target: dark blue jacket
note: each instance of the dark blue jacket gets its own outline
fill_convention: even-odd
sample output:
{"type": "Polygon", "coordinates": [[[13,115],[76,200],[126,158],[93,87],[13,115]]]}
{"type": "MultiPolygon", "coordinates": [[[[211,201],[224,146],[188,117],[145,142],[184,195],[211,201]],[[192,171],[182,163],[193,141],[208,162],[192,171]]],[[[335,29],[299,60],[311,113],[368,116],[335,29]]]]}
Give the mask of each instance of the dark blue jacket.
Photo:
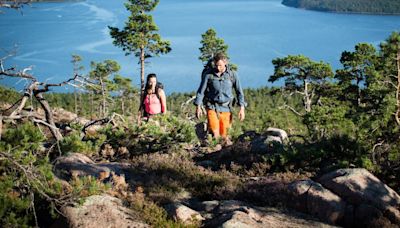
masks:
{"type": "Polygon", "coordinates": [[[234,100],[233,90],[235,90],[239,106],[245,107],[246,103],[244,99],[244,94],[238,77],[235,71],[231,71],[227,66],[227,70],[219,77],[214,70],[207,72],[203,75],[200,85],[198,89],[194,103],[197,106],[202,105],[205,96],[205,104],[206,108],[215,110],[221,112],[230,112],[230,103],[234,100]]]}

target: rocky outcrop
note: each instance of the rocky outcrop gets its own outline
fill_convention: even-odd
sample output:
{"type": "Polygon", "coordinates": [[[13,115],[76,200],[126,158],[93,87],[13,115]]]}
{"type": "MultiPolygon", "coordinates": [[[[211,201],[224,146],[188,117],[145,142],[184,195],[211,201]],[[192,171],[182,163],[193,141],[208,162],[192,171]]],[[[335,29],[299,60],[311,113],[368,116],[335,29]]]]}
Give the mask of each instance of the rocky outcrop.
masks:
{"type": "Polygon", "coordinates": [[[172,217],[179,221],[186,221],[185,224],[194,224],[193,221],[202,221],[201,226],[204,227],[223,227],[227,228],[246,227],[252,228],[277,227],[296,227],[300,228],[304,227],[334,227],[330,225],[312,220],[311,218],[304,214],[278,210],[278,209],[262,207],[255,207],[241,201],[233,200],[220,201],[214,200],[212,201],[186,203],[186,205],[179,203],[166,206],[167,211],[170,217],[172,217]],[[193,220],[193,218],[198,218],[197,220],[193,220]]]}
{"type": "MultiPolygon", "coordinates": [[[[244,193],[250,196],[239,198],[243,200],[258,200],[257,205],[271,205],[264,198],[277,197],[271,202],[290,207],[305,214],[289,212],[270,208],[258,207],[237,200],[217,201],[191,202],[191,197],[183,197],[177,202],[166,207],[170,217],[187,225],[193,224],[208,227],[330,227],[326,224],[350,227],[395,227],[400,225],[400,196],[392,189],[383,183],[376,177],[364,169],[341,169],[326,174],[315,180],[297,180],[308,176],[292,178],[282,185],[282,181],[267,181],[261,178],[254,178],[253,185],[247,185],[248,189],[244,193]],[[322,223],[316,222],[314,218],[319,219],[322,223]],[[261,194],[253,193],[257,190],[261,194]],[[254,181],[260,185],[254,185],[254,181]],[[253,186],[259,186],[256,190],[253,186]],[[270,188],[262,188],[266,185],[270,188]]],[[[125,175],[129,179],[131,165],[123,163],[103,163],[97,164],[83,154],[71,154],[67,156],[57,158],[54,164],[55,174],[60,178],[67,180],[71,178],[83,176],[92,176],[105,182],[109,182],[115,187],[121,186],[121,189],[126,189],[125,175]]]]}
{"type": "Polygon", "coordinates": [[[288,189],[292,194],[292,202],[294,207],[300,211],[307,213],[316,217],[331,224],[339,224],[341,223],[345,213],[345,202],[341,198],[330,191],[326,189],[320,184],[310,180],[306,180],[302,181],[296,181],[289,185],[288,189]]]}
{"type": "Polygon", "coordinates": [[[398,194],[365,169],[340,169],[324,175],[317,180],[321,183],[310,180],[296,181],[290,184],[288,188],[288,192],[291,200],[287,204],[300,211],[307,213],[331,224],[343,225],[347,227],[380,226],[387,226],[400,225],[400,198],[398,194]]]}
{"type": "Polygon", "coordinates": [[[352,223],[351,219],[346,219],[348,225],[362,224],[366,225],[378,221],[383,221],[387,223],[389,219],[391,223],[400,225],[400,196],[392,189],[379,180],[378,178],[365,169],[357,168],[359,169],[340,169],[324,175],[318,180],[323,186],[339,196],[349,204],[348,209],[346,214],[354,218],[353,223],[352,223]]]}
{"type": "Polygon", "coordinates": [[[72,228],[84,227],[85,228],[95,228],[104,227],[117,228],[128,227],[145,228],[150,227],[135,216],[133,211],[123,206],[122,201],[117,198],[106,195],[95,195],[87,198],[83,204],[78,206],[72,207],[65,207],[61,209],[67,221],[69,227],[72,228]]]}
{"type": "Polygon", "coordinates": [[[400,196],[392,189],[383,183],[376,177],[365,169],[360,168],[356,169],[340,169],[324,175],[317,181],[336,194],[339,195],[348,202],[354,205],[358,205],[363,203],[371,205],[381,210],[385,210],[389,206],[400,206],[400,196]]]}
{"type": "Polygon", "coordinates": [[[273,227],[331,227],[330,225],[306,219],[307,216],[303,215],[286,212],[271,208],[259,208],[253,207],[243,202],[234,200],[229,200],[227,201],[220,201],[218,206],[213,210],[214,218],[211,219],[205,222],[205,227],[223,227],[227,228],[240,227],[250,227],[254,228],[273,227]]]}
{"type": "Polygon", "coordinates": [[[94,177],[101,180],[111,179],[115,175],[128,177],[129,175],[130,164],[126,163],[101,163],[95,164],[91,159],[84,155],[79,153],[72,153],[66,156],[60,157],[55,160],[53,169],[56,176],[60,178],[65,180],[69,180],[73,177],[93,176],[94,177]]]}
{"type": "MultiPolygon", "coordinates": [[[[60,123],[69,123],[73,122],[78,123],[82,125],[83,125],[90,121],[89,120],[85,118],[80,117],[75,113],[65,110],[66,109],[55,107],[57,108],[52,108],[52,112],[53,116],[55,122],[60,123]]],[[[39,108],[39,109],[36,110],[36,113],[44,118],[45,115],[44,110],[39,108]]]]}

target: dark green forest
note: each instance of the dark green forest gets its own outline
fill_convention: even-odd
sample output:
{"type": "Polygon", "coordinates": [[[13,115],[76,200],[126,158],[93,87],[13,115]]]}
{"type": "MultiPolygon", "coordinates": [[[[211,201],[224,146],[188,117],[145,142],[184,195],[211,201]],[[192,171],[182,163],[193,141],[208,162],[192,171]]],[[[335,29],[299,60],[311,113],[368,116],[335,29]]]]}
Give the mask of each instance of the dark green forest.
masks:
{"type": "Polygon", "coordinates": [[[287,6],[312,10],[332,12],[351,13],[360,13],[383,14],[400,14],[400,2],[396,0],[283,0],[282,3],[287,6]]]}
{"type": "MultiPolygon", "coordinates": [[[[340,60],[342,66],[334,72],[328,63],[312,60],[302,54],[273,59],[274,74],[269,77],[270,82],[283,82],[283,86],[270,88],[246,89],[245,96],[249,105],[246,109],[246,119],[240,123],[235,115],[231,136],[234,142],[252,141],[255,135],[263,134],[268,127],[281,128],[288,132],[290,140],[289,145],[274,147],[270,153],[258,155],[249,163],[223,167],[229,174],[242,176],[265,175],[269,173],[302,172],[317,174],[344,167],[362,167],[369,170],[398,192],[400,187],[400,33],[394,32],[377,47],[367,43],[359,43],[351,50],[343,51],[340,60]]],[[[203,145],[196,136],[195,125],[205,121],[194,119],[194,108],[190,100],[195,93],[174,93],[167,97],[169,113],[158,118],[162,125],[137,125],[136,118],[140,94],[139,89],[128,86],[120,76],[114,75],[114,80],[104,80],[110,93],[102,94],[90,89],[73,93],[45,93],[44,97],[54,109],[58,107],[68,110],[88,119],[100,119],[115,113],[122,115],[126,122],[121,127],[108,127],[93,136],[81,138],[79,130],[84,126],[74,123],[71,127],[79,131],[64,136],[56,148],[50,134],[37,125],[33,125],[30,121],[15,121],[3,120],[3,128],[0,145],[0,172],[9,174],[0,176],[1,219],[4,223],[15,224],[19,223],[32,224],[32,214],[23,212],[32,207],[29,203],[32,196],[23,192],[28,188],[39,194],[34,199],[50,208],[57,208],[56,198],[63,197],[59,184],[54,179],[49,161],[60,154],[79,151],[92,157],[99,157],[106,143],[114,148],[127,147],[130,152],[129,158],[132,162],[148,153],[175,151],[184,156],[188,144],[197,147],[203,145]],[[30,175],[21,175],[25,169],[38,176],[27,187],[23,184],[30,180],[30,175]],[[15,194],[21,196],[16,204],[15,194]],[[11,183],[21,183],[17,187],[11,183]]],[[[89,74],[93,79],[100,75],[103,80],[117,71],[116,63],[110,60],[103,63],[92,63],[92,69],[89,74]],[[103,67],[111,65],[115,71],[102,72],[103,67]]],[[[73,197],[78,198],[103,191],[107,187],[93,180],[83,179],[71,184],[75,187],[93,189],[84,193],[74,192],[73,197]]],[[[0,100],[4,116],[9,106],[19,100],[22,95],[12,89],[0,87],[0,100]]],[[[24,110],[37,110],[40,106],[36,99],[31,98],[24,110]]],[[[204,192],[189,183],[185,183],[202,197],[215,194],[208,190],[204,192]]],[[[238,156],[246,150],[246,146],[238,148],[238,156]]],[[[219,142],[208,141],[205,146],[213,146],[219,142]]]]}
{"type": "MultiPolygon", "coordinates": [[[[400,37],[399,33],[393,33],[376,49],[373,45],[365,43],[356,44],[354,50],[344,51],[341,56],[342,67],[334,72],[328,63],[314,61],[305,56],[299,55],[273,59],[274,74],[270,76],[269,82],[283,81],[285,86],[273,88],[245,89],[245,93],[248,104],[245,122],[235,121],[231,134],[235,140],[243,134],[250,131],[261,133],[269,127],[285,129],[292,137],[292,146],[279,155],[283,160],[282,169],[288,163],[296,163],[298,168],[306,169],[333,168],[354,166],[367,168],[387,180],[389,185],[399,190],[400,149],[400,120],[400,91],[399,83],[400,73],[398,69],[399,63],[400,37]]],[[[103,117],[101,94],[80,92],[76,100],[74,94],[53,93],[45,94],[46,98],[53,107],[60,107],[73,112],[77,111],[78,115],[93,119],[103,117]]],[[[114,112],[134,117],[138,111],[139,89],[131,89],[124,93],[115,93],[108,95],[108,113],[114,112]],[[120,107],[124,102],[125,110],[120,107]]],[[[167,100],[170,115],[185,119],[194,119],[194,108],[191,102],[186,103],[195,93],[172,93],[167,100]]],[[[1,101],[10,104],[17,100],[21,95],[12,90],[2,87],[1,101]]]]}

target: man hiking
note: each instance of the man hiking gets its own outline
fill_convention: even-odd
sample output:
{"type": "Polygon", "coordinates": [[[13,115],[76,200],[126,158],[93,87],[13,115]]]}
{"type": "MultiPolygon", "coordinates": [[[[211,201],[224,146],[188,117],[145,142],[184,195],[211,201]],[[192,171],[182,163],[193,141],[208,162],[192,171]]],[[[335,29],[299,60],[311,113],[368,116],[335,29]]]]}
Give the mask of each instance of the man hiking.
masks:
{"type": "Polygon", "coordinates": [[[233,93],[233,89],[235,90],[240,108],[238,116],[240,121],[243,121],[245,117],[245,109],[246,103],[244,99],[244,94],[237,74],[228,67],[228,61],[226,56],[219,52],[213,59],[214,66],[207,70],[203,71],[202,79],[196,95],[194,103],[196,106],[196,115],[198,119],[203,115],[201,107],[204,104],[206,108],[208,124],[208,128],[212,135],[216,138],[222,137],[227,145],[232,144],[227,134],[232,122],[232,109],[234,97],[233,93]]]}

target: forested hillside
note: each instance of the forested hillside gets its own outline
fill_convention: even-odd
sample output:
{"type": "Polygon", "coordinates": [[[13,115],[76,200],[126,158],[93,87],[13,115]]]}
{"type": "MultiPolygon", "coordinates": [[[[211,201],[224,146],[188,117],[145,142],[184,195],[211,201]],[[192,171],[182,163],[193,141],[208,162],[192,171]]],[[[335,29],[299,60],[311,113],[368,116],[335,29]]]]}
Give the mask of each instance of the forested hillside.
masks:
{"type": "MultiPolygon", "coordinates": [[[[0,80],[10,77],[26,82],[23,92],[0,86],[0,227],[260,227],[327,227],[331,225],[347,227],[397,227],[400,223],[400,94],[400,32],[393,32],[377,46],[360,42],[351,50],[343,50],[340,57],[341,66],[334,72],[329,63],[312,59],[301,54],[278,57],[271,61],[275,71],[267,77],[270,83],[283,82],[283,86],[246,89],[244,95],[248,104],[244,121],[238,121],[238,106],[232,106],[233,124],[229,134],[233,142],[214,137],[206,131],[206,117],[195,119],[194,93],[173,93],[167,97],[167,112],[155,114],[149,118],[139,115],[139,106],[148,91],[160,95],[153,77],[144,85],[145,60],[171,51],[170,42],[162,40],[150,13],[159,2],[129,0],[126,6],[131,13],[124,29],[109,27],[115,45],[139,58],[141,88],[132,87],[132,79],[119,75],[120,65],[115,60],[91,61],[87,75],[82,73],[82,57],[72,55],[73,75],[58,84],[38,80],[29,67],[22,69],[6,64],[10,55],[0,56],[0,80]],[[52,93],[53,87],[73,87],[73,93],[52,93]]],[[[200,59],[205,66],[214,67],[209,59],[222,52],[229,58],[228,47],[212,28],[202,34],[200,59]]],[[[22,5],[18,4],[11,7],[19,9],[22,5]]]]}
{"type": "MultiPolygon", "coordinates": [[[[25,94],[27,104],[19,108],[23,95],[7,88],[1,87],[0,98],[2,110],[0,153],[1,190],[0,199],[4,204],[0,205],[1,223],[35,225],[35,217],[39,214],[38,224],[48,224],[55,221],[40,215],[56,210],[82,198],[106,192],[126,200],[145,222],[157,226],[170,226],[173,222],[167,219],[162,205],[175,200],[184,191],[190,191],[194,198],[206,200],[240,199],[264,205],[278,205],[287,201],[274,194],[272,189],[268,191],[272,198],[265,198],[260,188],[249,193],[245,179],[263,176],[272,176],[282,183],[318,175],[341,168],[365,168],[376,175],[396,191],[400,191],[400,143],[400,93],[399,89],[400,67],[400,34],[394,32],[376,49],[372,44],[358,43],[353,50],[344,51],[341,56],[342,67],[334,73],[329,64],[300,55],[289,56],[273,59],[274,73],[269,79],[271,83],[282,79],[285,86],[273,88],[245,89],[245,96],[248,103],[245,122],[238,122],[236,115],[231,133],[235,146],[224,149],[218,146],[220,141],[202,137],[197,133],[205,119],[195,120],[192,100],[194,93],[168,95],[168,114],[157,117],[152,121],[138,125],[136,119],[139,96],[138,89],[123,86],[120,77],[116,75],[117,80],[104,80],[115,92],[100,93],[96,91],[102,87],[95,86],[90,90],[67,94],[48,93],[45,89],[29,87],[25,94]],[[132,186],[137,186],[134,195],[130,196],[126,184],[121,188],[110,172],[111,185],[103,183],[109,179],[85,177],[72,173],[66,188],[53,174],[64,175],[59,169],[65,166],[52,166],[57,160],[77,152],[97,161],[127,162],[131,168],[127,177],[139,177],[130,181],[132,186]],[[285,144],[263,141],[270,127],[286,130],[289,137],[285,144]],[[51,104],[55,124],[45,123],[49,118],[43,108],[44,100],[51,104]],[[74,117],[56,107],[79,113],[74,117]],[[92,124],[105,125],[90,130],[92,124]],[[51,130],[57,130],[60,134],[56,137],[51,130]],[[212,171],[201,167],[210,167],[212,171]]],[[[92,63],[92,80],[100,75],[103,64],[113,64],[112,60],[104,63],[92,63]]]]}
{"type": "Polygon", "coordinates": [[[383,14],[400,14],[400,2],[396,0],[341,0],[283,0],[282,3],[287,6],[312,10],[332,12],[351,13],[360,13],[383,14]]]}

